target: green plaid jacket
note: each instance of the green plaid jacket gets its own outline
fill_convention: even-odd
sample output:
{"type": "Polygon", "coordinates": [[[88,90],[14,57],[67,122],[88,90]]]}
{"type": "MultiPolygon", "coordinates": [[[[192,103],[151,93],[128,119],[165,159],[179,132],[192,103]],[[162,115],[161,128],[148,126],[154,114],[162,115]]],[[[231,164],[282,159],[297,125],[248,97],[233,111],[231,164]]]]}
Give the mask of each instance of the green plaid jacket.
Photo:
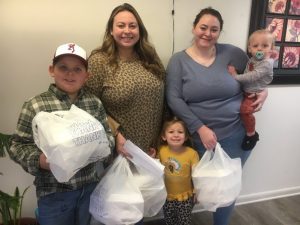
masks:
{"type": "MultiPolygon", "coordinates": [[[[9,153],[11,158],[22,166],[24,170],[36,177],[35,178],[34,183],[36,187],[37,196],[38,198],[52,193],[70,191],[80,189],[85,185],[94,182],[98,182],[100,178],[97,174],[96,168],[101,167],[102,162],[91,163],[76,173],[68,182],[62,183],[58,182],[50,171],[41,169],[39,166],[39,157],[42,151],[34,144],[32,129],[32,120],[37,113],[42,111],[51,112],[61,110],[69,110],[72,104],[67,94],[58,89],[54,84],[51,84],[47,92],[45,92],[32,98],[24,104],[18,120],[17,127],[12,139],[12,144],[9,153]]],[[[111,149],[114,147],[114,138],[108,125],[105,110],[100,100],[94,95],[82,88],[77,99],[73,104],[89,113],[90,114],[100,121],[106,131],[111,149]]]]}

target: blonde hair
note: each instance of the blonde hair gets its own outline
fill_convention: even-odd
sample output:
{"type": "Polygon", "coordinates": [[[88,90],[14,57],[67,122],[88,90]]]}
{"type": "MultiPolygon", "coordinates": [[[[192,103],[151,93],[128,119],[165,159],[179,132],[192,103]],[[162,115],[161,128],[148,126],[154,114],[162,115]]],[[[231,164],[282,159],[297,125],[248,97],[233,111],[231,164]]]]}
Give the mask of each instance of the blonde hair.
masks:
{"type": "Polygon", "coordinates": [[[249,46],[251,42],[255,35],[262,34],[267,36],[269,40],[272,44],[272,49],[275,45],[275,38],[271,32],[269,30],[265,29],[260,29],[255,31],[249,36],[248,41],[248,46],[249,46]]]}
{"type": "Polygon", "coordinates": [[[111,33],[113,26],[114,19],[117,14],[124,11],[127,11],[133,14],[137,21],[140,33],[140,37],[139,41],[135,44],[134,49],[142,63],[143,67],[151,72],[156,76],[162,80],[166,79],[165,78],[165,70],[161,61],[157,54],[155,49],[152,45],[148,40],[148,33],[143,23],[141,18],[135,8],[128,3],[124,3],[124,4],[117,6],[112,12],[106,26],[106,30],[104,36],[102,46],[92,51],[91,55],[95,54],[99,52],[105,53],[108,57],[110,65],[114,67],[114,69],[118,69],[118,51],[116,43],[111,33]]]}

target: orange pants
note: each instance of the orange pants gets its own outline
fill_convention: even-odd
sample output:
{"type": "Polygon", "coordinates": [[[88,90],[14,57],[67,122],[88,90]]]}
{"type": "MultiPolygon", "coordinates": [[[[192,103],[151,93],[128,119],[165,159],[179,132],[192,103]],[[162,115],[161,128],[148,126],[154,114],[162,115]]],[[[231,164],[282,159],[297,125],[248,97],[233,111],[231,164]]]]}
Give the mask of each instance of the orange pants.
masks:
{"type": "Polygon", "coordinates": [[[254,112],[255,107],[251,106],[251,105],[257,98],[255,97],[251,98],[247,97],[251,94],[249,93],[244,93],[244,98],[241,104],[240,111],[241,118],[243,122],[247,133],[254,133],[255,131],[255,118],[253,114],[254,112]]]}

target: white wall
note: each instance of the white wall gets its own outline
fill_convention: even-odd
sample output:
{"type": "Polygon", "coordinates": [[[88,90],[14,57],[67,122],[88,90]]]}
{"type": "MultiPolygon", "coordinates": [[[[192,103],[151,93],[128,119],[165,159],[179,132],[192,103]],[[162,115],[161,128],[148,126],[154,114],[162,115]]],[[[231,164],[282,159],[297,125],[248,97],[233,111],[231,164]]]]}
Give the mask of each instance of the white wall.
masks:
{"type": "MultiPolygon", "coordinates": [[[[33,0],[0,0],[0,109],[0,132],[10,133],[14,131],[21,106],[25,100],[47,89],[50,81],[47,70],[52,58],[53,52],[58,45],[68,42],[76,42],[89,52],[96,47],[100,45],[107,20],[112,9],[123,2],[119,0],[83,0],[45,0],[41,1],[33,0]]],[[[244,172],[244,184],[240,202],[254,201],[259,199],[276,197],[280,195],[300,193],[300,183],[299,164],[295,161],[300,158],[300,153],[298,145],[300,121],[299,115],[300,107],[297,100],[300,96],[300,86],[270,86],[269,91],[269,97],[262,111],[257,114],[257,126],[261,139],[245,167],[244,172]]],[[[245,49],[250,15],[251,0],[175,0],[175,52],[186,48],[191,43],[192,37],[191,32],[193,19],[202,7],[212,6],[219,10],[223,16],[225,23],[220,42],[231,43],[245,49]]],[[[128,0],[139,12],[148,30],[150,37],[165,65],[172,53],[172,0],[128,0]]],[[[11,191],[17,184],[22,189],[33,182],[33,177],[25,173],[20,166],[7,158],[1,158],[0,163],[0,171],[5,174],[0,179],[0,190],[11,191]]],[[[36,206],[35,189],[33,186],[25,197],[24,215],[33,215],[33,211],[36,206]]]]}
{"type": "Polygon", "coordinates": [[[240,198],[241,202],[254,201],[260,199],[296,194],[300,194],[300,175],[299,171],[300,167],[299,161],[300,157],[299,136],[300,119],[299,115],[300,111],[300,104],[298,104],[300,95],[300,90],[299,85],[293,86],[271,86],[269,89],[269,96],[264,106],[262,111],[256,114],[257,122],[257,129],[260,134],[260,140],[250,157],[244,168],[244,179],[243,190],[240,198]]]}
{"type": "Polygon", "coordinates": [[[192,26],[196,15],[199,13],[200,9],[210,6],[220,11],[224,21],[224,25],[222,33],[220,37],[219,42],[235,44],[237,46],[245,50],[245,48],[247,41],[249,23],[251,3],[251,0],[245,0],[241,1],[235,0],[229,0],[225,1],[219,0],[175,0],[175,52],[187,48],[191,44],[192,40],[192,26]]]}

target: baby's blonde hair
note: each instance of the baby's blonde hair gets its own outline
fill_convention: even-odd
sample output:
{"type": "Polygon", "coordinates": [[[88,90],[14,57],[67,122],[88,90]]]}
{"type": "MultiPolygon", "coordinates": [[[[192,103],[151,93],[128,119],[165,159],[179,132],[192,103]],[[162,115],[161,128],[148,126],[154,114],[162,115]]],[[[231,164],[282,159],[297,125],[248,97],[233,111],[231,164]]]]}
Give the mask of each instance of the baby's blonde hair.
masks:
{"type": "Polygon", "coordinates": [[[248,46],[249,46],[254,36],[258,34],[263,34],[267,36],[268,36],[269,39],[272,44],[272,49],[275,45],[275,38],[271,32],[269,30],[265,29],[261,29],[254,31],[249,37],[248,42],[248,46]]]}

